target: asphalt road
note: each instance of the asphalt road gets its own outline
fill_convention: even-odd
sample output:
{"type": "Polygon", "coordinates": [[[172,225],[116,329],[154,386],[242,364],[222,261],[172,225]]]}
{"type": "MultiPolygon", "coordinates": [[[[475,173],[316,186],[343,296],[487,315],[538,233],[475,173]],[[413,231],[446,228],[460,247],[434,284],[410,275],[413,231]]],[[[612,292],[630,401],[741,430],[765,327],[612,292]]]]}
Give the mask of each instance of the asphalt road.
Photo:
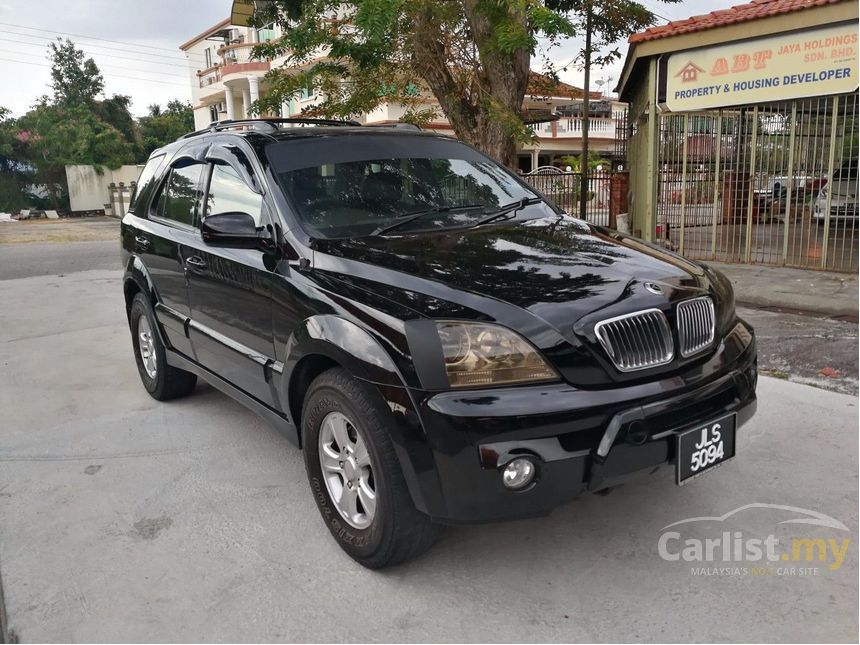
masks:
{"type": "MultiPolygon", "coordinates": [[[[204,384],[189,398],[167,404],[155,403],[139,384],[121,302],[117,268],[0,281],[0,319],[0,410],[0,567],[11,629],[22,641],[763,641],[857,642],[857,398],[770,378],[761,378],[759,413],[738,435],[738,456],[716,471],[680,488],[666,470],[603,497],[588,495],[540,520],[447,529],[435,549],[419,560],[386,572],[367,572],[344,556],[327,534],[309,492],[299,451],[253,414],[204,384]],[[700,520],[684,531],[692,539],[717,539],[725,530],[760,539],[773,532],[783,541],[795,537],[849,540],[844,563],[832,570],[836,560],[767,563],[666,561],[657,547],[667,525],[692,517],[718,516],[757,502],[794,508],[747,508],[722,521],[700,520]],[[828,515],[847,529],[781,522],[806,517],[803,510],[828,515]]],[[[0,248],[0,267],[10,257],[0,248]]]]}
{"type": "Polygon", "coordinates": [[[107,241],[7,244],[0,245],[0,281],[27,277],[66,274],[94,269],[119,270],[120,264],[120,246],[119,239],[107,241]]]}

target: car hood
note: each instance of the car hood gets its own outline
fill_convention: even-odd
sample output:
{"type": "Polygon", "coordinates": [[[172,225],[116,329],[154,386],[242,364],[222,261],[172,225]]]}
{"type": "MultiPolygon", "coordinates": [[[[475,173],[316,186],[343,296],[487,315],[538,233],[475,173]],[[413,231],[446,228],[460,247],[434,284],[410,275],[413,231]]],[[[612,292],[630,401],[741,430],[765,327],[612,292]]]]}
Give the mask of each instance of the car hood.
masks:
{"type": "Polygon", "coordinates": [[[591,226],[568,216],[553,216],[466,229],[390,237],[318,241],[314,259],[319,269],[335,272],[338,278],[398,302],[432,318],[475,316],[503,320],[504,304],[524,309],[560,330],[593,312],[660,306],[678,299],[707,292],[712,284],[702,266],[637,239],[591,226]]]}

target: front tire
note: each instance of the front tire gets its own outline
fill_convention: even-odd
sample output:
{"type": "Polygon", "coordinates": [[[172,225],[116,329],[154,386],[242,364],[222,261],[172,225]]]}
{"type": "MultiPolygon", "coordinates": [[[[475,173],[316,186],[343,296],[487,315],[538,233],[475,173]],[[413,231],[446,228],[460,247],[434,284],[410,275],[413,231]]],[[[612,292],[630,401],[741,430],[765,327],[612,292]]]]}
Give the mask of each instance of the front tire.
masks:
{"type": "Polygon", "coordinates": [[[309,483],[322,517],[339,546],[359,564],[372,569],[390,566],[416,557],[431,547],[438,536],[439,527],[414,507],[390,439],[391,421],[390,414],[377,394],[340,368],[334,368],[318,376],[308,388],[302,416],[302,433],[304,457],[309,483]]]}
{"type": "Polygon", "coordinates": [[[166,359],[166,353],[157,330],[157,323],[149,302],[142,293],[137,293],[133,299],[129,314],[129,321],[135,358],[141,380],[145,388],[154,399],[162,401],[186,396],[194,390],[196,383],[196,375],[181,369],[168,365],[166,359]]]}

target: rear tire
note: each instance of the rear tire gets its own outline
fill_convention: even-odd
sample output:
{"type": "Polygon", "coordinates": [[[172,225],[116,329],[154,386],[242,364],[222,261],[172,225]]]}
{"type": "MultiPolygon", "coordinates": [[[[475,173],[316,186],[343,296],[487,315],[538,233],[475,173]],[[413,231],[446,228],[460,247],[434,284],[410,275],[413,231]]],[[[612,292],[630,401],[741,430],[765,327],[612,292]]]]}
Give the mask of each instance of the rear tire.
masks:
{"type": "Polygon", "coordinates": [[[302,415],[302,434],[304,458],[310,486],[323,519],[337,543],[349,556],[367,568],[376,569],[413,559],[431,547],[439,535],[440,528],[414,506],[390,438],[391,425],[390,412],[384,405],[378,394],[340,368],[333,368],[318,376],[308,388],[302,415]],[[354,489],[354,500],[349,512],[349,496],[354,489]],[[327,465],[323,473],[323,460],[327,465]]]}
{"type": "Polygon", "coordinates": [[[133,299],[129,315],[129,321],[135,358],[141,380],[145,388],[154,399],[162,401],[186,396],[194,390],[197,378],[194,374],[167,364],[165,349],[161,341],[155,317],[149,302],[142,293],[137,293],[133,299]]]}

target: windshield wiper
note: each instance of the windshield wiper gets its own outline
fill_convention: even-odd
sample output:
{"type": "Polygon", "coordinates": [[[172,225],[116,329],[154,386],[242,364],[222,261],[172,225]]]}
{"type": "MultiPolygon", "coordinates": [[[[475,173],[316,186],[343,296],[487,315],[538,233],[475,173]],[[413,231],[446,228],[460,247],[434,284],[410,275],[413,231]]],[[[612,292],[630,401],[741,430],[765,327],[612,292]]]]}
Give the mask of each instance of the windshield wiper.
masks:
{"type": "Polygon", "coordinates": [[[401,227],[417,219],[430,215],[457,210],[469,210],[485,208],[485,204],[476,204],[472,205],[438,206],[406,214],[400,216],[392,223],[378,227],[369,234],[372,236],[378,236],[401,227]]]}
{"type": "Polygon", "coordinates": [[[476,227],[493,222],[503,217],[509,219],[514,218],[519,210],[529,205],[538,203],[543,200],[539,197],[534,197],[530,198],[525,197],[515,202],[502,206],[496,211],[477,221],[472,227],[476,227]]]}

